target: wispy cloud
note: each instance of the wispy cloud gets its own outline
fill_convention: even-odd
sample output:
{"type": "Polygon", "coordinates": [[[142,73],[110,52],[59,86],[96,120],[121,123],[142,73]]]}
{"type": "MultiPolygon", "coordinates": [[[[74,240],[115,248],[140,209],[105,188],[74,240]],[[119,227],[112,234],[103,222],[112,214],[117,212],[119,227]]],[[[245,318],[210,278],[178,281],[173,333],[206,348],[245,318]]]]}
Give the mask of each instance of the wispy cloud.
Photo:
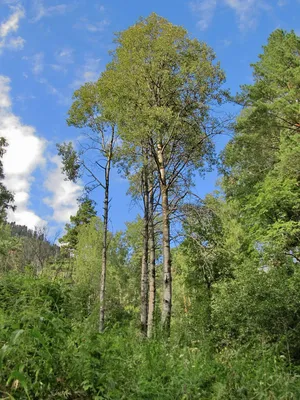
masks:
{"type": "Polygon", "coordinates": [[[73,7],[72,5],[63,4],[59,4],[54,6],[45,7],[43,0],[34,0],[33,3],[33,8],[34,16],[31,21],[32,22],[37,22],[41,20],[41,19],[45,17],[49,17],[57,15],[63,15],[73,7]]]}
{"type": "Polygon", "coordinates": [[[66,106],[70,105],[71,99],[71,97],[70,96],[66,96],[59,90],[50,83],[49,82],[48,80],[44,78],[40,78],[39,80],[38,78],[38,82],[44,85],[45,85],[47,92],[48,93],[57,98],[57,103],[60,105],[66,106]]]}
{"type": "Polygon", "coordinates": [[[98,79],[101,71],[100,64],[101,59],[92,57],[86,57],[84,65],[79,68],[78,69],[76,73],[76,77],[74,81],[72,82],[71,87],[72,89],[76,89],[78,88],[86,82],[95,81],[98,79]]]}
{"type": "Polygon", "coordinates": [[[74,50],[71,48],[62,48],[62,49],[56,52],[55,55],[56,58],[59,63],[64,64],[72,64],[74,61],[74,50]]]}
{"type": "Polygon", "coordinates": [[[224,47],[229,47],[232,43],[232,41],[228,39],[224,39],[220,41],[221,45],[224,47]]]}
{"type": "Polygon", "coordinates": [[[31,186],[34,179],[33,174],[36,169],[44,165],[46,160],[44,154],[46,141],[38,136],[34,128],[23,124],[18,116],[13,113],[10,92],[10,78],[0,75],[0,136],[7,139],[9,146],[3,158],[3,163],[5,178],[5,186],[15,194],[15,203],[18,209],[14,212],[10,211],[8,215],[9,220],[33,228],[38,225],[42,225],[46,222],[32,210],[30,208],[30,196],[31,186]]]}
{"type": "Polygon", "coordinates": [[[28,61],[30,65],[31,71],[34,75],[38,76],[39,75],[43,72],[44,68],[44,53],[42,52],[38,52],[40,53],[37,53],[32,56],[24,56],[23,55],[22,60],[28,61]]]}
{"type": "Polygon", "coordinates": [[[70,48],[63,48],[57,51],[56,51],[54,56],[55,58],[55,62],[49,65],[52,70],[57,72],[61,72],[65,74],[68,72],[68,67],[72,64],[74,63],[74,50],[70,48]]]}
{"type": "Polygon", "coordinates": [[[34,75],[38,75],[42,73],[44,69],[44,53],[41,52],[36,54],[32,57],[32,71],[34,75]]]}
{"type": "Polygon", "coordinates": [[[202,30],[206,30],[209,26],[213,18],[214,14],[217,4],[217,0],[203,0],[201,1],[191,2],[189,5],[192,12],[199,17],[199,19],[197,23],[198,27],[202,30]]]}
{"type": "Polygon", "coordinates": [[[105,19],[98,21],[93,22],[89,20],[86,18],[81,18],[79,22],[74,25],[74,28],[78,29],[82,29],[92,33],[95,33],[104,31],[106,27],[110,25],[110,22],[106,19],[105,19]]]}
{"type": "Polygon", "coordinates": [[[20,36],[12,38],[7,42],[6,47],[13,50],[19,50],[23,49],[23,48],[25,44],[25,40],[21,37],[20,36]]]}
{"type": "Polygon", "coordinates": [[[26,103],[30,100],[32,100],[36,99],[36,96],[35,96],[31,94],[26,94],[22,93],[24,94],[20,94],[15,97],[15,100],[18,102],[22,103],[26,103]]]}
{"type": "Polygon", "coordinates": [[[8,77],[0,75],[0,109],[2,110],[2,114],[5,111],[9,110],[11,106],[10,89],[11,91],[10,84],[10,80],[8,77]]]}
{"type": "Polygon", "coordinates": [[[65,66],[57,64],[49,64],[50,68],[54,71],[59,72],[63,72],[64,74],[67,73],[67,68],[65,66]]]}
{"type": "Polygon", "coordinates": [[[25,41],[21,36],[15,37],[11,35],[16,32],[19,28],[20,20],[25,17],[25,12],[23,8],[19,5],[15,6],[9,6],[12,11],[11,15],[4,21],[0,25],[0,54],[2,49],[6,48],[14,50],[19,50],[23,48],[25,43],[25,41]]]}
{"type": "Polygon", "coordinates": [[[268,11],[272,8],[268,3],[263,0],[225,0],[225,2],[230,8],[234,10],[238,18],[239,23],[239,27],[241,30],[245,30],[249,28],[254,28],[256,25],[258,17],[261,11],[268,11]]]}
{"type": "MultiPolygon", "coordinates": [[[[271,10],[272,6],[268,2],[264,0],[199,0],[197,1],[192,1],[189,5],[191,10],[198,18],[198,25],[201,30],[205,30],[209,27],[211,23],[218,5],[222,5],[228,7],[235,12],[238,22],[239,29],[243,31],[256,27],[258,17],[260,16],[261,12],[271,10]]],[[[280,3],[285,0],[279,0],[280,3]]]]}
{"type": "Polygon", "coordinates": [[[4,38],[10,34],[10,33],[18,31],[20,19],[25,17],[25,13],[23,8],[20,6],[15,6],[17,7],[12,7],[10,8],[14,11],[13,12],[6,21],[3,22],[0,26],[0,38],[4,38]]]}
{"type": "Polygon", "coordinates": [[[66,73],[68,70],[69,65],[73,64],[74,62],[74,50],[71,48],[63,48],[61,49],[55,53],[55,64],[51,64],[51,68],[56,71],[66,73]]]}
{"type": "Polygon", "coordinates": [[[105,7],[103,6],[105,5],[98,4],[97,3],[95,7],[97,11],[101,12],[101,13],[106,11],[105,7]]]}
{"type": "Polygon", "coordinates": [[[50,171],[45,181],[45,188],[52,194],[44,199],[44,201],[53,211],[53,215],[52,213],[51,219],[58,223],[64,223],[68,221],[71,215],[73,215],[76,213],[78,206],[77,199],[82,193],[83,187],[80,183],[78,184],[65,180],[65,176],[61,173],[62,164],[61,160],[59,156],[54,156],[51,160],[54,166],[50,171]]]}

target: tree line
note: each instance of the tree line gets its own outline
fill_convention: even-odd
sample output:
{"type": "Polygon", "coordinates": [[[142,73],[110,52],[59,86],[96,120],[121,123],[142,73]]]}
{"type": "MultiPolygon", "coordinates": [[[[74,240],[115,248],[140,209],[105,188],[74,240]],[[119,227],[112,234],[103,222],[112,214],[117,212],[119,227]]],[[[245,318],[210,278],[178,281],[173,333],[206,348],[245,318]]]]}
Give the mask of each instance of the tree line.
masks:
{"type": "Polygon", "coordinates": [[[202,171],[209,167],[213,157],[213,136],[221,132],[224,122],[218,118],[214,108],[220,106],[226,100],[227,94],[222,87],[225,77],[218,63],[214,63],[215,55],[207,45],[189,37],[185,29],[174,25],[154,13],[118,35],[116,39],[117,46],[110,63],[97,82],[86,84],[74,93],[74,101],[69,113],[68,124],[85,130],[89,142],[82,143],[83,150],[78,154],[69,142],[58,146],[59,153],[63,158],[64,165],[63,169],[71,180],[76,180],[83,171],[92,179],[90,190],[100,186],[104,189],[103,218],[104,227],[100,301],[100,331],[104,330],[105,287],[110,170],[112,162],[119,165],[129,180],[133,195],[143,201],[143,251],[141,271],[141,332],[151,337],[155,300],[155,265],[156,261],[155,236],[155,223],[160,220],[161,239],[160,243],[163,260],[163,296],[161,314],[161,324],[168,337],[170,330],[172,303],[171,219],[191,190],[193,174],[197,170],[202,171]],[[89,150],[98,151],[98,159],[89,162],[87,156],[89,150]],[[103,182],[100,173],[104,170],[103,182]]]}

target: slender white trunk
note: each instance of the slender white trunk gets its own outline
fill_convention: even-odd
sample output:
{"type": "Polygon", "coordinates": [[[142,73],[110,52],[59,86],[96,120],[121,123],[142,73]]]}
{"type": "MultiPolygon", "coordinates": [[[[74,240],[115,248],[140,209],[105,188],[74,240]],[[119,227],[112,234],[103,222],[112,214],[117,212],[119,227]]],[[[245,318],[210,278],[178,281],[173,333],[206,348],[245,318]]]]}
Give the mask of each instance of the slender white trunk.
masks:
{"type": "Polygon", "coordinates": [[[153,178],[149,190],[150,213],[149,224],[149,251],[150,255],[149,260],[150,269],[149,274],[149,299],[148,318],[148,322],[147,337],[150,338],[153,336],[154,322],[155,309],[156,299],[156,260],[155,241],[154,218],[154,197],[153,178]]]}
{"type": "Polygon", "coordinates": [[[148,262],[149,256],[148,254],[149,250],[148,246],[149,242],[149,197],[148,180],[148,176],[147,165],[145,165],[142,174],[142,185],[143,195],[144,209],[144,213],[143,224],[144,222],[143,231],[143,250],[141,272],[141,332],[145,337],[147,334],[148,304],[148,291],[149,287],[148,276],[148,262]]]}
{"type": "Polygon", "coordinates": [[[170,218],[168,194],[168,189],[166,181],[166,174],[164,162],[164,157],[161,144],[158,144],[157,153],[159,165],[160,175],[160,185],[162,201],[162,223],[163,245],[163,294],[162,317],[162,324],[163,330],[168,337],[170,334],[170,329],[172,306],[172,278],[171,259],[170,236],[170,218]]]}

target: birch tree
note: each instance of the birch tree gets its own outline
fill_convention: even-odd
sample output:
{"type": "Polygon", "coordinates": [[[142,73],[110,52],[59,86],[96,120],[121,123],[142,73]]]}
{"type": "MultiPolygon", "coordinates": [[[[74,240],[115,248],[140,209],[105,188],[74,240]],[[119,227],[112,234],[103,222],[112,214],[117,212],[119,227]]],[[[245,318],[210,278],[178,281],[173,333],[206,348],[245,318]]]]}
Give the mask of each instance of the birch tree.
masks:
{"type": "Polygon", "coordinates": [[[212,111],[215,105],[221,104],[224,98],[224,92],[221,88],[224,81],[224,74],[219,65],[214,62],[215,56],[212,50],[204,43],[189,38],[185,29],[174,25],[153,13],[147,18],[140,21],[128,29],[118,34],[116,38],[117,47],[113,55],[113,59],[103,74],[102,87],[107,94],[105,98],[105,107],[115,113],[117,119],[119,132],[123,140],[138,144],[143,139],[149,146],[149,151],[156,168],[159,180],[161,197],[163,243],[163,290],[162,323],[163,328],[168,336],[170,329],[172,302],[172,274],[170,222],[170,214],[179,201],[183,199],[192,181],[192,176],[195,169],[204,169],[212,157],[212,136],[219,131],[219,123],[213,115],[212,111]],[[170,195],[174,187],[182,187],[181,191],[173,192],[172,200],[170,195]]]}
{"type": "Polygon", "coordinates": [[[67,176],[71,180],[76,181],[80,175],[84,173],[89,180],[86,186],[87,190],[90,191],[100,187],[104,190],[103,205],[103,221],[102,254],[101,258],[102,262],[99,296],[100,304],[99,327],[100,332],[104,332],[105,312],[105,297],[107,262],[107,256],[108,242],[107,237],[108,229],[109,207],[110,200],[109,196],[110,176],[117,137],[115,124],[112,120],[111,116],[104,112],[99,87],[99,81],[95,83],[87,83],[74,93],[74,101],[69,111],[68,125],[83,129],[84,140],[80,144],[80,151],[76,152],[71,143],[58,145],[59,154],[63,157],[63,169],[67,176]]]}

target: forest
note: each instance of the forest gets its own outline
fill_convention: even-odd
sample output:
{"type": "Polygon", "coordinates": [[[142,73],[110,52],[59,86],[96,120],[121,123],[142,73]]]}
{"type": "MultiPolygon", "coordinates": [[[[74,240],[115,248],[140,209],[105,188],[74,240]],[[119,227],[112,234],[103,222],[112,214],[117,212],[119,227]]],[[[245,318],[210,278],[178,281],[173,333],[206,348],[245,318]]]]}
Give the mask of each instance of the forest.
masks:
{"type": "MultiPolygon", "coordinates": [[[[46,228],[31,229],[7,221],[7,210],[14,210],[14,194],[6,188],[2,160],[0,166],[0,396],[4,399],[185,400],[300,399],[300,98],[300,38],[294,31],[274,30],[252,67],[252,81],[234,95],[226,85],[224,72],[213,50],[205,43],[190,37],[186,30],[153,13],[116,35],[111,60],[97,81],[86,83],[74,92],[66,123],[80,132],[80,143],[66,142],[57,144],[57,152],[63,162],[63,172],[69,181],[85,180],[85,190],[78,202],[78,210],[65,227],[64,235],[56,241],[48,237],[46,228]],[[113,169],[129,182],[129,194],[140,210],[135,220],[126,223],[126,230],[115,232],[109,230],[110,209],[118,206],[118,199],[111,197],[113,169]],[[195,194],[196,176],[202,176],[216,168],[219,174],[218,189],[202,198],[195,194]],[[216,140],[223,135],[231,137],[221,152],[216,151],[216,140]],[[239,109],[237,117],[227,112],[233,104],[239,109]],[[92,194],[98,198],[97,205],[102,211],[98,216],[92,194]]],[[[9,144],[1,137],[0,154],[1,160],[9,144]]]]}

